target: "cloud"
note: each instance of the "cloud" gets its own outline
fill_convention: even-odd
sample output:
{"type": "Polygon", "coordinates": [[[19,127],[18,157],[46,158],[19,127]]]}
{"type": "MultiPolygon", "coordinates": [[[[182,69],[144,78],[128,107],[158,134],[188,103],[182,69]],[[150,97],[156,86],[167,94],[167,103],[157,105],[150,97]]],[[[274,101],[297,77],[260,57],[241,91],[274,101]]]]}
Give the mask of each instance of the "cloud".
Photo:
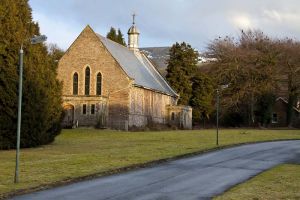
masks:
{"type": "Polygon", "coordinates": [[[252,29],[254,26],[250,18],[251,17],[249,17],[245,15],[237,15],[232,18],[232,22],[236,28],[237,27],[239,29],[252,29]]]}
{"type": "Polygon", "coordinates": [[[169,46],[178,41],[186,41],[198,49],[203,50],[211,40],[217,37],[226,35],[235,36],[239,33],[239,29],[259,29],[272,36],[277,37],[281,37],[286,36],[300,39],[300,0],[253,0],[249,1],[235,0],[160,0],[145,1],[141,0],[63,0],[65,1],[57,0],[46,1],[36,0],[30,0],[29,2],[33,10],[35,20],[39,21],[42,32],[49,36],[49,41],[57,43],[63,48],[67,48],[69,45],[87,24],[90,24],[96,32],[105,35],[111,26],[121,29],[125,35],[131,24],[131,14],[136,11],[137,15],[136,22],[141,32],[140,39],[141,46],[169,46]]]}
{"type": "Polygon", "coordinates": [[[272,21],[280,22],[281,24],[282,20],[282,16],[278,11],[274,10],[264,10],[263,14],[264,16],[272,21]]]}
{"type": "Polygon", "coordinates": [[[41,34],[45,34],[47,37],[47,43],[54,43],[59,45],[60,47],[65,49],[68,48],[75,39],[80,32],[81,31],[78,25],[74,25],[63,22],[65,21],[54,19],[56,18],[51,18],[47,16],[42,13],[36,12],[34,10],[33,15],[33,19],[39,23],[40,29],[41,34]]]}

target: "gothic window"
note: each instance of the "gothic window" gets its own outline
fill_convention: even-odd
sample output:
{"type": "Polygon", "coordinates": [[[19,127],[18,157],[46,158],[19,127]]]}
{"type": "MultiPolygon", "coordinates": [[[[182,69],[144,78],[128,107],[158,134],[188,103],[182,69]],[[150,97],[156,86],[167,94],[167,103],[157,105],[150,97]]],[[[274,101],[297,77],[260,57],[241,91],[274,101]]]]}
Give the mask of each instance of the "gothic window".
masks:
{"type": "Polygon", "coordinates": [[[102,75],[100,72],[97,74],[96,85],[96,95],[101,95],[102,93],[102,75]]]}
{"type": "Polygon", "coordinates": [[[90,93],[90,69],[88,66],[85,71],[85,95],[89,95],[90,93]]]}
{"type": "Polygon", "coordinates": [[[73,95],[78,95],[78,74],[76,73],[74,73],[73,78],[73,95]]]}

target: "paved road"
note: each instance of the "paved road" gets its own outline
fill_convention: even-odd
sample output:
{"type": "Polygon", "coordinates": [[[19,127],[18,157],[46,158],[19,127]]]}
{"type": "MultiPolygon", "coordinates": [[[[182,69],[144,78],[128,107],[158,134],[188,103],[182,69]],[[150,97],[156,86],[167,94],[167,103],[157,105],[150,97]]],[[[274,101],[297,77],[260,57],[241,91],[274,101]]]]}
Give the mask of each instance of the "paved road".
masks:
{"type": "Polygon", "coordinates": [[[246,145],[208,153],[192,157],[169,162],[153,167],[138,170],[121,174],[85,181],[64,186],[47,190],[16,197],[13,199],[24,200],[33,200],[37,199],[48,200],[57,200],[61,199],[68,200],[95,200],[93,199],[102,200],[128,200],[152,200],[156,199],[163,200],[176,200],[209,199],[214,196],[223,192],[233,186],[246,180],[263,171],[282,163],[300,163],[300,141],[283,141],[279,142],[274,142],[246,145]]]}

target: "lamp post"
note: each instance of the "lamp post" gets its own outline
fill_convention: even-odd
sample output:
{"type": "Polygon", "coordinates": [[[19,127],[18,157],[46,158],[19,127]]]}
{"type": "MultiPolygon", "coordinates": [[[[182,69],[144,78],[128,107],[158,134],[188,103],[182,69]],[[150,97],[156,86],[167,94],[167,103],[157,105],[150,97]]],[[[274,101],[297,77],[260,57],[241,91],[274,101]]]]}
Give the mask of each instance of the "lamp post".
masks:
{"type": "Polygon", "coordinates": [[[216,90],[217,94],[217,103],[216,108],[217,106],[216,111],[217,109],[216,126],[217,126],[216,130],[217,128],[216,133],[216,144],[218,147],[219,143],[219,110],[220,104],[219,106],[220,102],[219,104],[220,99],[219,101],[220,97],[220,90],[222,90],[228,88],[229,84],[225,84],[227,85],[223,85],[219,86],[216,90]]]}
{"type": "MultiPolygon", "coordinates": [[[[17,183],[19,182],[19,162],[20,148],[20,144],[21,124],[21,115],[22,99],[22,95],[23,75],[23,58],[24,56],[23,45],[22,43],[19,53],[19,76],[18,95],[18,110],[17,129],[17,135],[16,154],[16,160],[15,173],[14,182],[17,183]]],[[[44,35],[40,35],[42,36],[36,36],[30,39],[31,40],[31,44],[36,44],[44,42],[48,38],[44,35]]]]}
{"type": "Polygon", "coordinates": [[[217,128],[216,137],[216,144],[218,147],[219,143],[219,89],[215,90],[217,91],[217,115],[216,124],[217,128]]]}

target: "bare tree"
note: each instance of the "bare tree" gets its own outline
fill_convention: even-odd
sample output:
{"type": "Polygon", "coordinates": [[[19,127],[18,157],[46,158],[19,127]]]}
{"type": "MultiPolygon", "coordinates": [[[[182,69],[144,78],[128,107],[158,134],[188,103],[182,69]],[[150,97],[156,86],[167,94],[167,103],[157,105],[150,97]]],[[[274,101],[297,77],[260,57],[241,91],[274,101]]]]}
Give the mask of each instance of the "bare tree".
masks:
{"type": "Polygon", "coordinates": [[[226,90],[228,94],[225,100],[225,107],[234,109],[238,112],[246,105],[248,106],[249,120],[249,125],[255,123],[254,106],[257,100],[257,97],[267,91],[275,91],[277,87],[277,70],[276,65],[278,61],[278,56],[280,52],[276,47],[277,43],[259,31],[246,31],[248,32],[241,31],[240,37],[236,40],[230,37],[220,38],[217,39],[210,44],[208,54],[218,60],[211,65],[214,69],[212,73],[216,74],[216,80],[218,84],[230,84],[230,87],[226,90]]]}

